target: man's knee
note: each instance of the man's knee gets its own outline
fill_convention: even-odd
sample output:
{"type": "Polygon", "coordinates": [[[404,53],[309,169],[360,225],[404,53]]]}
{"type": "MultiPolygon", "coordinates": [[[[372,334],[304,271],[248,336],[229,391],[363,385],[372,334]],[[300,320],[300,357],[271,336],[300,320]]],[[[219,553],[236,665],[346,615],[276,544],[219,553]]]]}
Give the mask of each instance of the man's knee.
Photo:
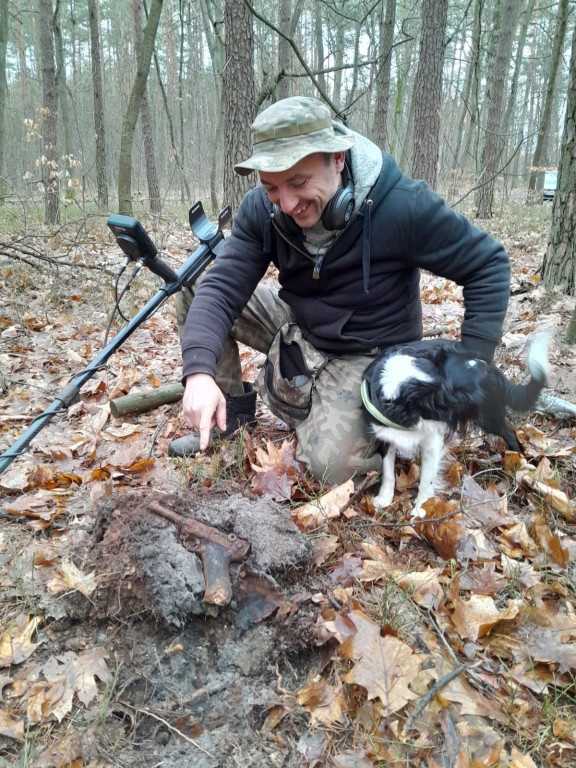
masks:
{"type": "Polygon", "coordinates": [[[299,439],[296,451],[296,458],[304,463],[311,474],[319,481],[329,485],[340,484],[352,478],[360,478],[373,471],[381,471],[381,457],[371,444],[361,440],[345,444],[341,441],[335,442],[329,437],[319,436],[312,444],[304,445],[299,439]]]}

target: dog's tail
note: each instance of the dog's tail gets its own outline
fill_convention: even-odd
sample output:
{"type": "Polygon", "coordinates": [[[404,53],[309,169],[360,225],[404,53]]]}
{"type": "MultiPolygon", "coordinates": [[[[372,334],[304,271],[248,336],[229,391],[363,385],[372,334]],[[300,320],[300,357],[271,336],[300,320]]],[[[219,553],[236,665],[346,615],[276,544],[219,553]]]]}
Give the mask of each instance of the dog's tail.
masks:
{"type": "Polygon", "coordinates": [[[530,410],[536,403],[541,391],[545,384],[549,371],[547,350],[550,339],[550,333],[544,332],[539,334],[534,338],[529,351],[528,362],[531,378],[525,385],[508,384],[506,395],[506,405],[514,411],[520,412],[530,410]]]}

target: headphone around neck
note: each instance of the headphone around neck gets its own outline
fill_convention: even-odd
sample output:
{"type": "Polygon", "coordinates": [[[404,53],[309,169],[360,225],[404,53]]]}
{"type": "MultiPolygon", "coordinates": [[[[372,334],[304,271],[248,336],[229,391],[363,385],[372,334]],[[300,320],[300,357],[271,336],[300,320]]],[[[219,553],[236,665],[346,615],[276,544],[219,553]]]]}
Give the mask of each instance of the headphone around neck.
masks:
{"type": "MultiPolygon", "coordinates": [[[[325,229],[330,231],[343,229],[349,222],[355,208],[354,187],[347,163],[345,163],[342,172],[344,186],[339,186],[336,192],[326,205],[322,213],[321,222],[325,229]]],[[[273,216],[289,234],[300,230],[292,218],[283,212],[275,203],[273,207],[273,216]]]]}

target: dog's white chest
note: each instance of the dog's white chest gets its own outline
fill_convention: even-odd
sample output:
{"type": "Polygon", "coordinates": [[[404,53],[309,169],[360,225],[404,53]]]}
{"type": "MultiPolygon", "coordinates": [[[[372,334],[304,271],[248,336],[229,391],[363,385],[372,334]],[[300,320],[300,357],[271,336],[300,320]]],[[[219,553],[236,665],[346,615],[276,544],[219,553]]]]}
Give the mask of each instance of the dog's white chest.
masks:
{"type": "Polygon", "coordinates": [[[423,446],[430,442],[431,438],[440,435],[443,440],[449,431],[446,424],[442,422],[430,420],[420,419],[418,423],[414,427],[409,430],[400,430],[377,424],[373,424],[374,435],[383,442],[394,446],[397,453],[405,458],[413,458],[422,452],[423,446]]]}

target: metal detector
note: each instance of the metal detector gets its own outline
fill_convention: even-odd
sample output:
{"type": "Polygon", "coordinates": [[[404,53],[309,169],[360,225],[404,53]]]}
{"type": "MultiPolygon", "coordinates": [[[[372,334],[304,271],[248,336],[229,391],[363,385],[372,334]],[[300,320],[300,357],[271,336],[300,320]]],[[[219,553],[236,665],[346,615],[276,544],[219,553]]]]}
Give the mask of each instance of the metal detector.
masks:
{"type": "Polygon", "coordinates": [[[137,219],[115,214],[109,216],[107,222],[116,239],[117,243],[129,259],[146,267],[163,279],[165,283],[155,295],[104,348],[85,369],[80,372],[64,387],[47,408],[33,419],[28,428],[12,446],[9,450],[0,456],[0,474],[23,452],[38,433],[58,414],[65,413],[78,396],[81,388],[95,373],[103,368],[108,359],[143,322],[152,316],[169,297],[194,282],[219,252],[224,242],[223,229],[231,219],[231,209],[228,205],[219,215],[217,224],[211,223],[206,216],[202,204],[199,200],[189,209],[189,221],[192,231],[201,244],[176,272],[158,257],[158,250],[137,219]]]}

